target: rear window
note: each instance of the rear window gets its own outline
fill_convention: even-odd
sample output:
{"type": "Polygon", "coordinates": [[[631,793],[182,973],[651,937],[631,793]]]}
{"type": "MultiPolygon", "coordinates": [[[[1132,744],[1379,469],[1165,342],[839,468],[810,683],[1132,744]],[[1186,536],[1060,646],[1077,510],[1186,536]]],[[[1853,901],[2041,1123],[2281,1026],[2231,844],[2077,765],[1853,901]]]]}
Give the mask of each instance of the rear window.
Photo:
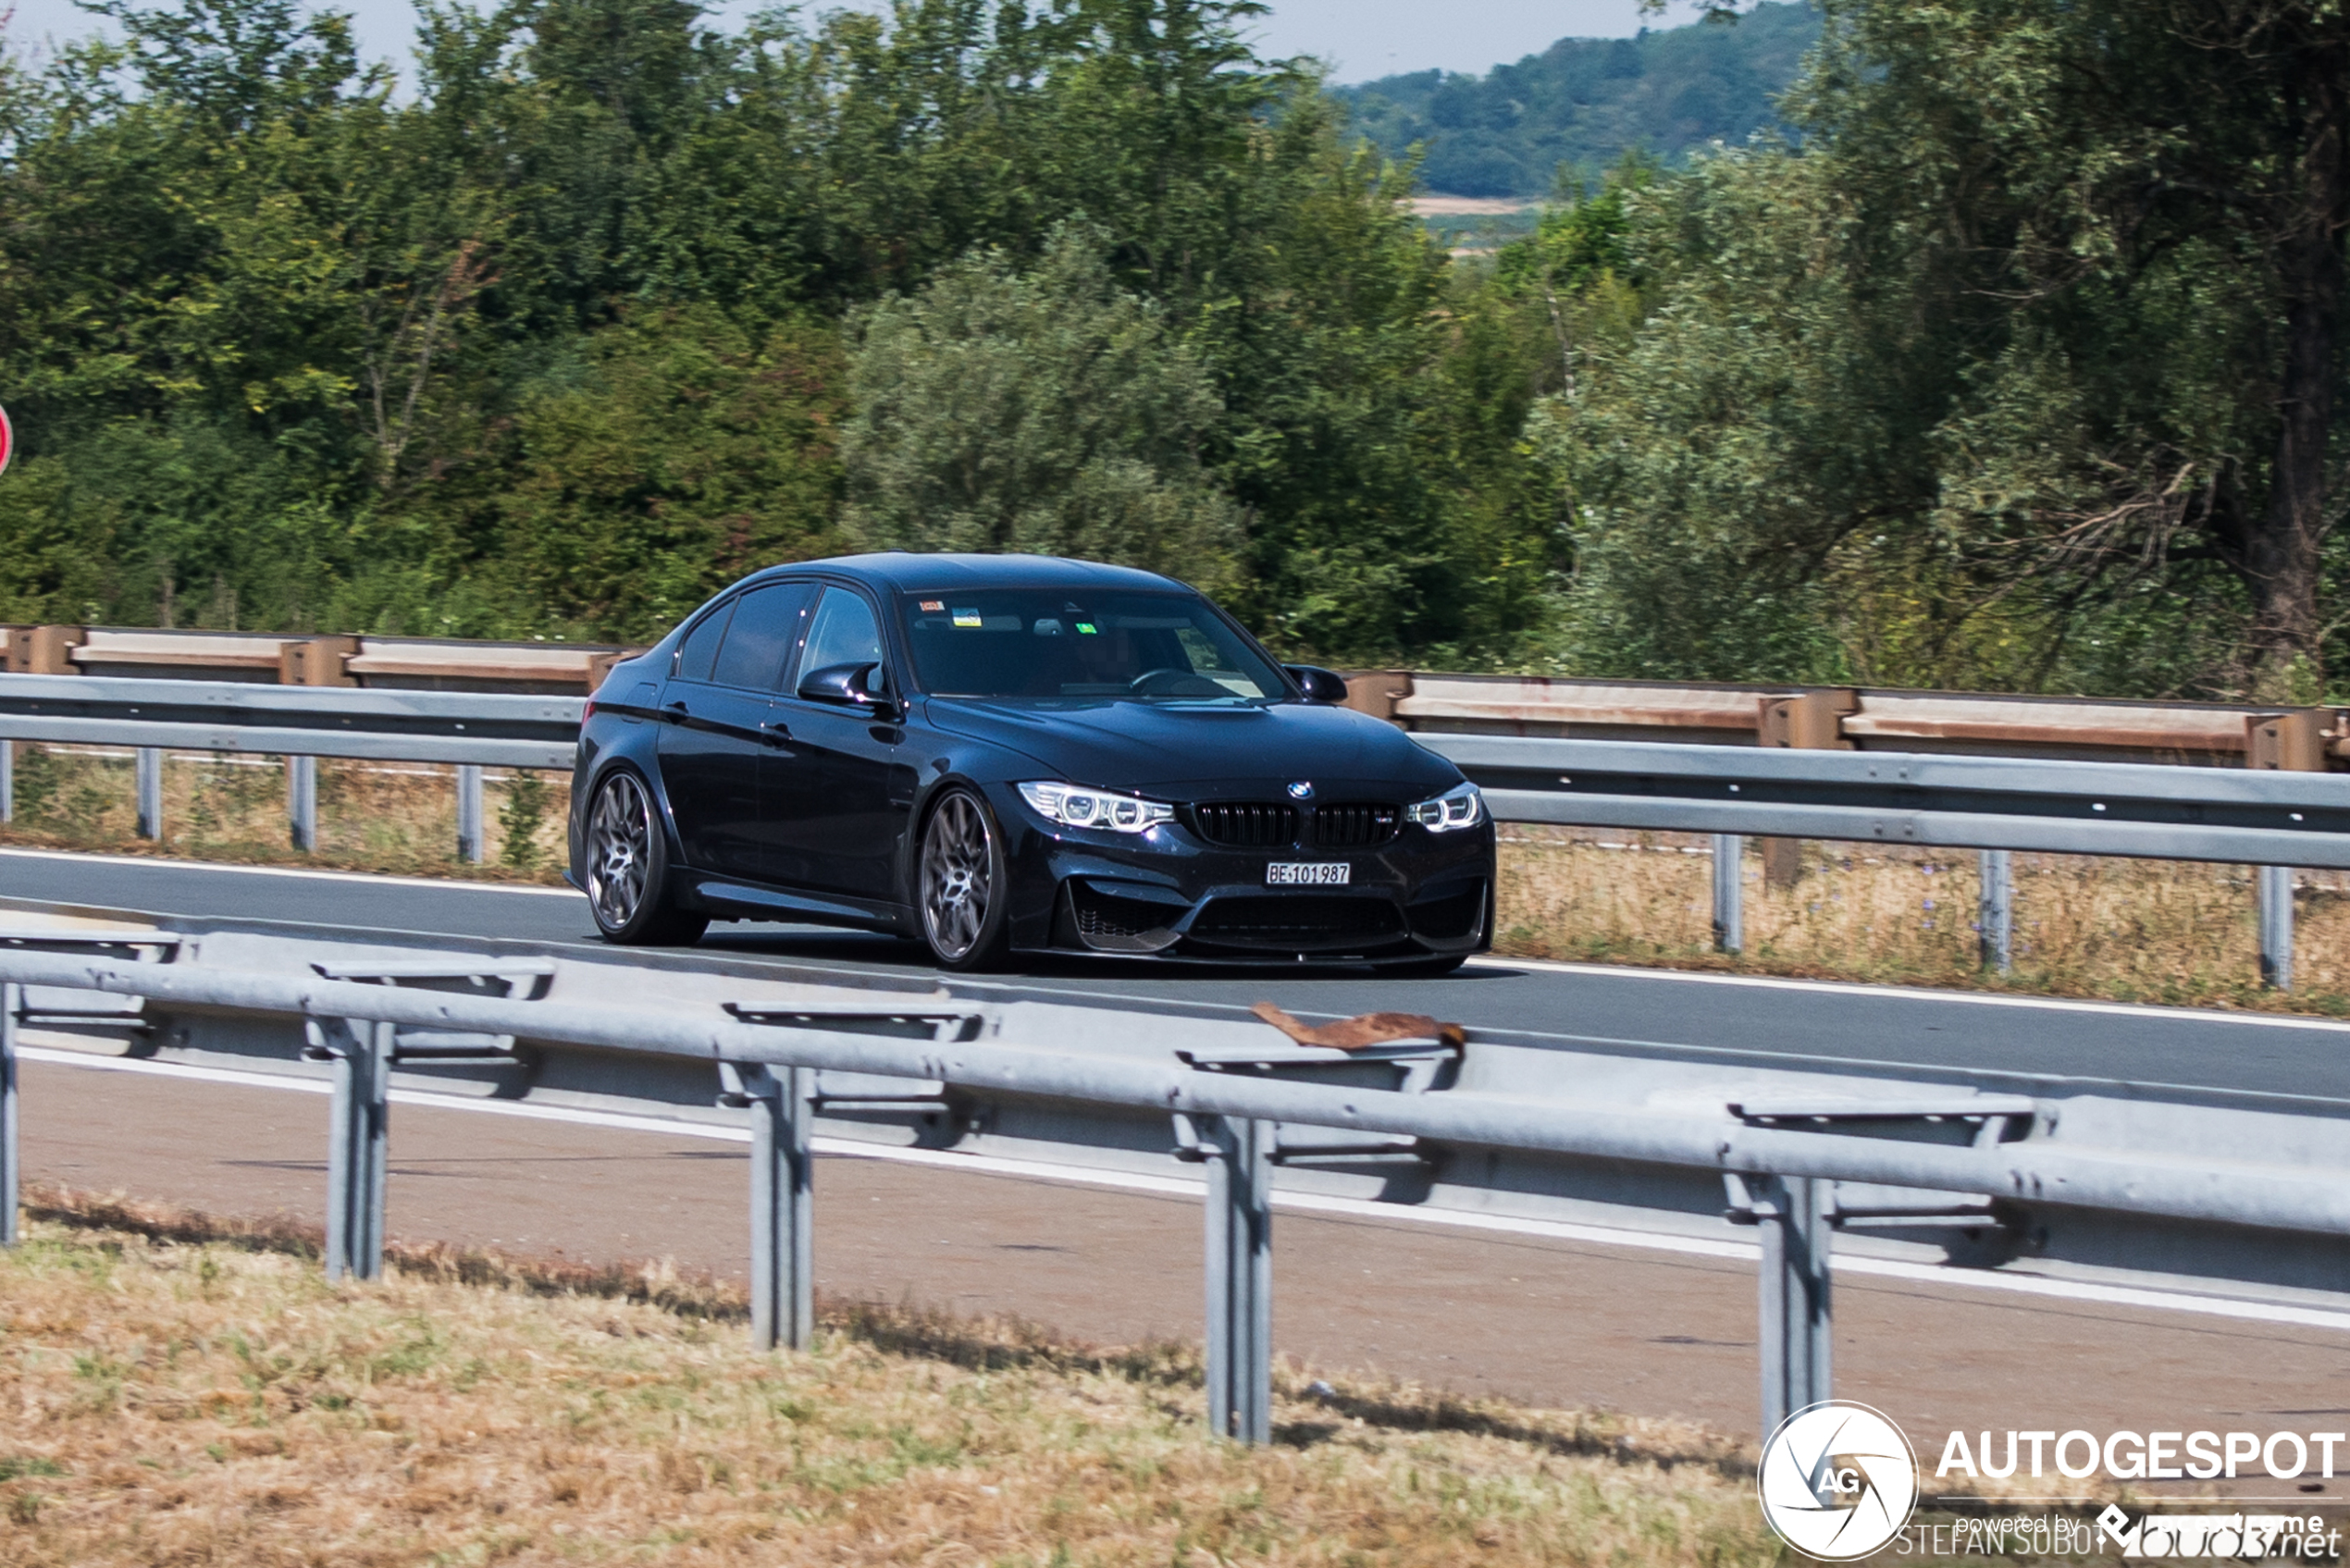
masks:
{"type": "Polygon", "coordinates": [[[719,684],[761,691],[775,689],[781,681],[785,655],[799,633],[803,611],[813,596],[813,585],[793,582],[768,584],[744,593],[738,599],[711,677],[719,684]]]}
{"type": "Polygon", "coordinates": [[[680,678],[705,683],[711,679],[719,647],[734,610],[735,601],[729,600],[708,614],[689,631],[679,648],[675,672],[680,678]]]}

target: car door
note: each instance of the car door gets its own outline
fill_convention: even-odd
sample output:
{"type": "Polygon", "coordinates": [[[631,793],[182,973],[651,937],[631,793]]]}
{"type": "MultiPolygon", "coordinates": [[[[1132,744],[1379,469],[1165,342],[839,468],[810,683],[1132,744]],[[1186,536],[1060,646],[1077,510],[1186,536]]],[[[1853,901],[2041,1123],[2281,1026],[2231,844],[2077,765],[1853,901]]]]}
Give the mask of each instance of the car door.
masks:
{"type": "Polygon", "coordinates": [[[783,737],[771,724],[779,680],[812,593],[812,584],[787,581],[757,586],[713,611],[681,644],[677,666],[662,694],[658,752],[686,861],[695,869],[755,880],[765,874],[766,832],[774,818],[761,762],[783,737]]]}
{"type": "MultiPolygon", "coordinates": [[[[910,810],[915,772],[902,757],[904,730],[896,722],[878,722],[872,710],[802,698],[790,689],[776,703],[777,720],[788,728],[788,745],[767,757],[767,773],[777,810],[774,831],[780,880],[817,891],[876,901],[895,899],[894,872],[897,843],[910,810]]],[[[845,586],[827,585],[814,609],[793,664],[792,684],[819,670],[854,662],[882,665],[882,687],[891,691],[876,609],[863,594],[845,586]]]]}

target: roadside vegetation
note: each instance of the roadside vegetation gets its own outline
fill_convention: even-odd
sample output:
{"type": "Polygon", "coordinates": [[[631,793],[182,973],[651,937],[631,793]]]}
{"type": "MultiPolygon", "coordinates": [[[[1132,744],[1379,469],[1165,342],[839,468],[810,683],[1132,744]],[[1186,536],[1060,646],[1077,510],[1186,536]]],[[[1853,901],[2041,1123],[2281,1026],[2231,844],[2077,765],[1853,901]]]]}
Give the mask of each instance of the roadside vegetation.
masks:
{"type": "Polygon", "coordinates": [[[2019,853],[2013,857],[2013,969],[2004,977],[1982,967],[1977,921],[1977,858],[1965,851],[1914,851],[1874,844],[1804,843],[1801,878],[1787,887],[1770,884],[1753,843],[1743,860],[1745,952],[1733,957],[1712,950],[1712,862],[1700,835],[1509,826],[1502,851],[1496,949],[1520,957],[1890,984],[1973,989],[2134,1003],[2350,1016],[2350,877],[2325,871],[2296,872],[2294,989],[2285,994],[2260,986],[2252,867],[2019,853]]]}
{"type": "Polygon", "coordinates": [[[484,778],[486,859],[471,865],[457,857],[454,768],[431,764],[317,760],[319,847],[308,853],[291,847],[284,760],[278,758],[170,753],[164,763],[164,834],[158,841],[138,837],[134,766],[130,751],[16,745],[14,821],[0,828],[0,844],[164,856],[228,863],[300,865],[378,873],[561,883],[569,802],[569,776],[489,769],[484,778]]]}
{"type": "Polygon", "coordinates": [[[0,56],[0,375],[23,447],[0,486],[0,619],[646,640],[748,568],[868,546],[1049,550],[1181,566],[1286,654],[1330,663],[2317,702],[2344,691],[2343,389],[2350,19],[2314,0],[1823,0],[1814,12],[1693,0],[1717,25],[1552,54],[1482,82],[1410,80],[1333,96],[1314,62],[1257,56],[1249,0],[921,0],[720,19],[687,0],[524,0],[426,7],[406,76],[358,56],[345,18],[283,0],[105,0],[118,39],[0,56]],[[1472,254],[1414,217],[1420,125],[1437,136],[1425,168],[1458,184],[1550,193],[1533,231],[1472,254]],[[1668,155],[1720,113],[1749,120],[1789,68],[1774,135],[1668,155]],[[1542,164],[1603,143],[1626,149],[1605,171],[1542,164]]]}
{"type": "Polygon", "coordinates": [[[1206,1436],[1195,1352],[1165,1344],[1113,1350],[1067,1343],[1022,1323],[951,1319],[904,1308],[830,1302],[811,1353],[767,1356],[748,1351],[736,1292],[655,1269],[598,1271],[426,1248],[398,1249],[384,1284],[328,1286],[305,1231],[43,1191],[28,1241],[0,1266],[0,1559],[19,1568],[209,1562],[373,1564],[570,1562],[1083,1565],[1614,1563],[1710,1568],[1779,1561],[1752,1501],[1751,1454],[1695,1427],[1594,1414],[1540,1413],[1286,1365],[1277,1375],[1275,1443],[1253,1452],[1206,1436]]]}

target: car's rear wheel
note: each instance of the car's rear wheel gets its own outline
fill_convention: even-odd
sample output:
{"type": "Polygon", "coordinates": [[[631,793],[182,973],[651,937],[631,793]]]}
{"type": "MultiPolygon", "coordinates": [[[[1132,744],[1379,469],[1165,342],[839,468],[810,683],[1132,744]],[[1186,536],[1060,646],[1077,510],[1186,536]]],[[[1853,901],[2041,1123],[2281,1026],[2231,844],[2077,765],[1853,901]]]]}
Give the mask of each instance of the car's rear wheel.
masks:
{"type": "Polygon", "coordinates": [[[959,970],[983,969],[1001,962],[1008,948],[1007,869],[999,833],[983,801],[970,790],[951,788],[932,811],[924,829],[919,864],[919,900],[924,937],[939,965],[959,970]]]}
{"type": "Polygon", "coordinates": [[[586,882],[592,912],[603,938],[619,945],[690,945],[703,935],[709,917],[679,909],[674,904],[664,833],[655,817],[649,791],[638,774],[622,767],[609,773],[598,786],[588,822],[586,882]]]}

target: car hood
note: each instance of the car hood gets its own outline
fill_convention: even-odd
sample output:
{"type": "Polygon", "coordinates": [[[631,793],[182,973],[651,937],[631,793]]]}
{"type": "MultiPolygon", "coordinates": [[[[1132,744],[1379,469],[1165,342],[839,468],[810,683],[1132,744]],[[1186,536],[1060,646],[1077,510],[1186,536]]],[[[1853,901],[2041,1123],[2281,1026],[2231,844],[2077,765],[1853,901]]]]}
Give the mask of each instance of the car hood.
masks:
{"type": "Polygon", "coordinates": [[[1460,780],[1459,771],[1390,724],[1352,710],[1296,703],[1264,706],[1124,702],[1052,709],[930,698],[927,716],[940,729],[1020,752],[1038,763],[1041,777],[1145,795],[1246,795],[1303,781],[1317,784],[1388,784],[1436,794],[1460,780]]]}

